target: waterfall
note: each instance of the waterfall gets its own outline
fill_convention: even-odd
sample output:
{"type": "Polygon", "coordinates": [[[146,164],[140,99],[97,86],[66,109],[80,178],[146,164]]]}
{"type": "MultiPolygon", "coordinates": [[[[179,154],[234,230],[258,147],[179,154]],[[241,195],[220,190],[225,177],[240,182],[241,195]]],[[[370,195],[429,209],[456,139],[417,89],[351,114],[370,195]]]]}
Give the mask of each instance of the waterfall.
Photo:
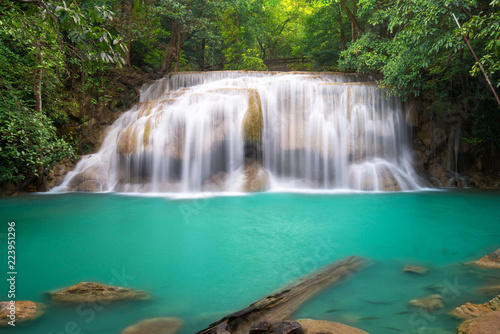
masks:
{"type": "Polygon", "coordinates": [[[398,190],[419,189],[419,178],[414,169],[402,104],[396,97],[386,98],[383,91],[363,76],[337,73],[302,73],[236,72],[183,73],[173,74],[141,88],[140,103],[124,114],[109,128],[99,152],[84,157],[56,190],[63,191],[172,192],[225,191],[286,190],[304,189],[398,190]]]}

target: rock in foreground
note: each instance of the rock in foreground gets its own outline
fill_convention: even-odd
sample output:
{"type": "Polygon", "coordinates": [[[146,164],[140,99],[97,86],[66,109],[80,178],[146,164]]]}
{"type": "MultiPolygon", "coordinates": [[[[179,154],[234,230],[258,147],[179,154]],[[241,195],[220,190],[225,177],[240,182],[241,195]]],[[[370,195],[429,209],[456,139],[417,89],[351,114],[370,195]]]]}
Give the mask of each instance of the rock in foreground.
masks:
{"type": "Polygon", "coordinates": [[[268,190],[270,186],[270,178],[269,173],[262,165],[255,161],[247,163],[244,170],[243,191],[248,192],[260,192],[268,190]]]}
{"type": "Polygon", "coordinates": [[[181,328],[182,324],[182,320],[175,318],[150,318],[152,319],[147,319],[140,322],[127,328],[120,333],[122,334],[173,334],[177,332],[181,328]]]}
{"type": "Polygon", "coordinates": [[[467,303],[463,305],[456,308],[449,313],[457,318],[462,319],[470,319],[478,317],[486,313],[493,311],[500,311],[500,296],[498,296],[487,303],[481,304],[475,304],[467,303]]]}
{"type": "Polygon", "coordinates": [[[305,334],[321,334],[325,333],[338,334],[367,334],[367,332],[357,328],[334,322],[308,319],[301,319],[296,321],[301,325],[304,330],[305,334]]]}
{"type": "Polygon", "coordinates": [[[15,324],[17,325],[21,323],[30,321],[34,320],[38,318],[44,313],[43,309],[45,305],[41,303],[37,303],[30,301],[16,301],[14,305],[11,304],[11,302],[0,302],[0,326],[10,326],[8,323],[13,320],[8,316],[11,315],[12,308],[15,308],[15,324]]]}
{"type": "Polygon", "coordinates": [[[499,249],[494,252],[485,256],[479,260],[474,262],[473,263],[479,266],[487,268],[500,268],[500,249],[499,249]]]}
{"type": "MultiPolygon", "coordinates": [[[[249,334],[305,334],[304,330],[298,322],[294,321],[285,321],[287,320],[278,322],[271,323],[264,321],[257,323],[252,324],[249,334]]],[[[215,333],[218,334],[226,334],[224,333],[215,333]]]]}
{"type": "Polygon", "coordinates": [[[485,334],[500,333],[500,311],[492,311],[484,314],[476,318],[468,320],[461,324],[457,329],[457,334],[485,334]]]}
{"type": "Polygon", "coordinates": [[[93,282],[83,282],[66,289],[49,293],[53,301],[65,303],[78,303],[85,302],[108,301],[128,300],[135,299],[144,300],[150,298],[149,294],[143,291],[105,285],[93,282]]]}

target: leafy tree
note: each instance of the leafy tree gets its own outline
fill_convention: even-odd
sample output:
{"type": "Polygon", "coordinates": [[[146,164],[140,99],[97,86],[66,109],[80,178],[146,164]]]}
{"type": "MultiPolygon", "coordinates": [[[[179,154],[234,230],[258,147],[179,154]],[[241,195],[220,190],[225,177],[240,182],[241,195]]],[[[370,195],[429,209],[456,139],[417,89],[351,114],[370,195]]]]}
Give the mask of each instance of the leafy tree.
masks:
{"type": "Polygon", "coordinates": [[[48,2],[19,0],[15,1],[0,0],[0,93],[2,97],[0,101],[0,182],[11,181],[18,183],[25,179],[35,176],[42,177],[45,171],[65,157],[75,158],[73,148],[58,136],[51,120],[57,120],[64,113],[61,109],[64,81],[76,73],[71,71],[72,66],[80,69],[78,73],[83,74],[100,69],[107,63],[123,64],[125,47],[117,37],[101,26],[107,20],[112,18],[112,13],[105,7],[94,6],[84,9],[75,2],[55,1],[48,2]]]}

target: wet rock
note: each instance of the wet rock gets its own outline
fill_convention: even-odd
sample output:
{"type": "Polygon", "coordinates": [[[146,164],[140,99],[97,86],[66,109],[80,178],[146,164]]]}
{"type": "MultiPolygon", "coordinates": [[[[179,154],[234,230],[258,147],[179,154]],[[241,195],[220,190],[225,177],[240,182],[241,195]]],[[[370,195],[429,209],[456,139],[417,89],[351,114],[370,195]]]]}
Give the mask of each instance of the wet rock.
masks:
{"type": "Polygon", "coordinates": [[[419,308],[426,311],[430,312],[438,310],[443,308],[444,306],[443,298],[442,296],[438,294],[434,294],[423,298],[415,299],[412,300],[408,303],[411,305],[419,308]]]}
{"type": "Polygon", "coordinates": [[[9,196],[10,196],[15,192],[16,188],[15,184],[12,182],[7,182],[3,183],[0,183],[0,196],[4,197],[9,196]]]}
{"type": "Polygon", "coordinates": [[[493,311],[500,311],[500,295],[488,302],[483,304],[475,304],[467,303],[452,310],[450,313],[453,316],[460,319],[470,319],[478,317],[486,313],[493,311]]]}
{"type": "Polygon", "coordinates": [[[92,192],[101,191],[102,185],[107,182],[107,176],[108,172],[104,166],[99,164],[96,164],[84,169],[83,171],[72,177],[71,181],[69,182],[69,186],[72,191],[81,191],[92,192]]]}
{"type": "Polygon", "coordinates": [[[85,192],[98,192],[102,190],[101,187],[101,183],[98,181],[92,180],[88,180],[81,183],[73,189],[74,191],[85,192]]]}
{"type": "Polygon", "coordinates": [[[249,332],[249,334],[305,334],[305,333],[301,326],[298,322],[284,321],[277,322],[272,324],[266,321],[261,321],[263,322],[253,323],[249,332]]]}
{"type": "Polygon", "coordinates": [[[489,268],[500,268],[500,249],[499,249],[494,252],[485,256],[477,261],[473,262],[475,264],[482,267],[489,268]]]}
{"type": "Polygon", "coordinates": [[[305,334],[305,333],[300,323],[296,322],[284,321],[283,321],[272,324],[269,334],[305,334]]]}
{"type": "Polygon", "coordinates": [[[51,189],[55,187],[60,185],[64,179],[65,176],[75,167],[75,163],[73,163],[70,159],[66,159],[60,164],[53,167],[53,171],[47,175],[47,185],[49,189],[51,189]]]}
{"type": "Polygon", "coordinates": [[[105,285],[93,282],[82,282],[78,284],[66,289],[49,293],[53,301],[64,303],[80,303],[85,302],[108,301],[139,299],[142,300],[149,299],[149,294],[143,291],[105,285]]]}
{"type": "Polygon", "coordinates": [[[214,192],[222,191],[226,189],[229,176],[230,175],[226,172],[222,172],[222,171],[213,175],[203,183],[202,188],[203,191],[207,191],[214,192]]]}
{"type": "Polygon", "coordinates": [[[252,161],[247,163],[244,170],[244,176],[243,183],[242,187],[244,192],[259,192],[266,191],[270,186],[270,179],[269,172],[260,164],[256,161],[252,161]]]}
{"type": "Polygon", "coordinates": [[[257,90],[251,89],[249,93],[249,104],[243,120],[242,129],[242,134],[244,142],[259,142],[262,140],[263,124],[263,118],[261,102],[260,96],[257,90]]]}
{"type": "Polygon", "coordinates": [[[228,323],[221,323],[215,328],[212,334],[232,334],[229,331],[227,324],[228,323]]]}
{"type": "Polygon", "coordinates": [[[492,311],[484,314],[480,316],[466,321],[460,325],[457,329],[457,334],[485,334],[500,333],[500,311],[492,311]]]}
{"type": "Polygon", "coordinates": [[[440,146],[441,144],[445,143],[448,137],[445,132],[442,128],[435,128],[433,131],[433,140],[436,146],[440,146]]]}
{"type": "Polygon", "coordinates": [[[41,303],[36,303],[32,301],[15,301],[15,304],[9,301],[7,302],[0,302],[0,326],[10,326],[8,323],[13,320],[9,317],[11,314],[15,314],[15,324],[17,325],[25,322],[32,321],[40,317],[44,312],[45,305],[41,303]]]}
{"type": "Polygon", "coordinates": [[[429,269],[423,266],[411,265],[405,265],[403,269],[404,272],[413,273],[422,275],[427,273],[429,270],[429,269]]]}
{"type": "Polygon", "coordinates": [[[266,321],[261,321],[263,322],[253,323],[250,329],[249,334],[268,334],[269,331],[272,324],[266,321]]]}
{"type": "Polygon", "coordinates": [[[296,321],[301,325],[303,329],[305,334],[327,334],[325,333],[334,334],[367,334],[367,332],[357,328],[334,322],[308,319],[301,319],[296,321]]]}
{"type": "Polygon", "coordinates": [[[182,325],[182,320],[175,318],[150,318],[152,319],[147,319],[140,322],[127,328],[120,333],[122,334],[173,334],[178,332],[182,325]]]}

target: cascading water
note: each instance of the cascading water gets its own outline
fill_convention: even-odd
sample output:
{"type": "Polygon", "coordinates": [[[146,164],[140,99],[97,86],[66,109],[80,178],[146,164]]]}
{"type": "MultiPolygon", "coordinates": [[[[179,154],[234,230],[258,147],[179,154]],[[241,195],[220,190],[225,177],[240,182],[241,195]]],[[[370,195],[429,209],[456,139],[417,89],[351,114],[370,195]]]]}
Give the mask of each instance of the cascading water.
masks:
{"type": "Polygon", "coordinates": [[[271,178],[270,189],[312,189],[407,190],[419,188],[419,178],[414,170],[407,135],[404,113],[401,103],[397,98],[387,99],[375,84],[360,76],[333,73],[211,72],[207,73],[177,73],[142,88],[139,104],[121,116],[109,129],[100,152],[84,157],[57,190],[72,191],[178,192],[262,190],[270,186],[267,177],[271,178]],[[255,186],[255,178],[259,179],[259,185],[255,186]]]}

